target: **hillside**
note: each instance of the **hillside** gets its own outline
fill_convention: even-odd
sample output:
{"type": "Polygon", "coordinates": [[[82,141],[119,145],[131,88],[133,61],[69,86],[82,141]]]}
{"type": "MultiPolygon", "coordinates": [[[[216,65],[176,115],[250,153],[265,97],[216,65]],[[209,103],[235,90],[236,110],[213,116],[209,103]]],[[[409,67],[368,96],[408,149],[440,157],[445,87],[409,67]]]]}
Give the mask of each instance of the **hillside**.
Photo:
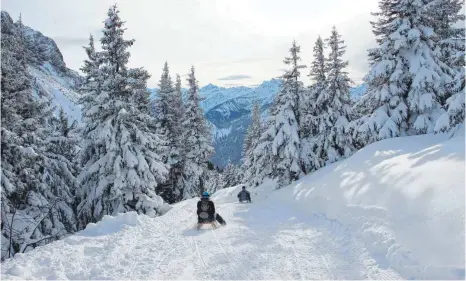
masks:
{"type": "MultiPolygon", "coordinates": [[[[56,108],[55,112],[58,113],[61,106],[65,111],[71,120],[81,120],[81,112],[80,108],[77,104],[79,97],[77,90],[83,78],[77,72],[66,67],[62,54],[54,41],[40,32],[24,26],[27,45],[26,58],[28,65],[28,72],[32,79],[31,79],[34,91],[40,98],[50,100],[56,108]]],[[[2,11],[2,20],[4,25],[9,25],[13,28],[18,28],[16,24],[7,12],[2,11]]]]}
{"type": "Polygon", "coordinates": [[[180,202],[164,216],[153,219],[131,213],[106,218],[97,224],[91,224],[78,234],[36,249],[26,254],[19,254],[2,264],[2,279],[249,279],[465,279],[464,245],[464,221],[465,205],[464,198],[465,158],[464,128],[451,140],[447,135],[428,135],[390,139],[376,143],[364,148],[346,160],[329,165],[291,185],[275,192],[270,182],[251,190],[253,204],[237,204],[236,199],[239,186],[218,191],[213,198],[217,205],[217,210],[227,221],[227,226],[214,230],[194,231],[196,198],[180,202]]]}

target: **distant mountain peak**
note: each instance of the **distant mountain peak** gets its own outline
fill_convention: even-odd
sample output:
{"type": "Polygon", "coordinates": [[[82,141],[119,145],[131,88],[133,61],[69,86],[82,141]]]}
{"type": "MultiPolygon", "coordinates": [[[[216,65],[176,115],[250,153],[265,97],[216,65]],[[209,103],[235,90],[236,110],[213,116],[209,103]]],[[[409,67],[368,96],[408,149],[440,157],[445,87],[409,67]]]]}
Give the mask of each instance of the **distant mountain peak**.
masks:
{"type": "Polygon", "coordinates": [[[218,89],[220,89],[220,87],[211,83],[210,83],[206,85],[199,90],[204,91],[210,91],[218,89]]]}

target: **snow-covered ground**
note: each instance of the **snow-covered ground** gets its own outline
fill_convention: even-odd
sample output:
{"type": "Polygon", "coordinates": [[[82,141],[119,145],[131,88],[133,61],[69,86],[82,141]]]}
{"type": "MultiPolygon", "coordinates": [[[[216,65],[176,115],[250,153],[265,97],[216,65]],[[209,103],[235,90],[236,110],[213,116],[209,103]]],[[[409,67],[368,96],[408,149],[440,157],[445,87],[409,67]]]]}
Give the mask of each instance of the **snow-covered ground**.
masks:
{"type": "Polygon", "coordinates": [[[348,159],[328,166],[290,186],[277,191],[271,191],[273,184],[268,183],[251,190],[254,204],[240,204],[236,202],[237,187],[221,190],[213,196],[218,212],[227,220],[227,225],[216,230],[194,230],[196,199],[177,203],[165,216],[153,219],[131,213],[109,217],[77,234],[36,249],[26,254],[20,254],[2,263],[2,279],[401,279],[464,279],[464,129],[454,139],[448,139],[445,135],[399,138],[387,140],[368,146],[348,159]]]}

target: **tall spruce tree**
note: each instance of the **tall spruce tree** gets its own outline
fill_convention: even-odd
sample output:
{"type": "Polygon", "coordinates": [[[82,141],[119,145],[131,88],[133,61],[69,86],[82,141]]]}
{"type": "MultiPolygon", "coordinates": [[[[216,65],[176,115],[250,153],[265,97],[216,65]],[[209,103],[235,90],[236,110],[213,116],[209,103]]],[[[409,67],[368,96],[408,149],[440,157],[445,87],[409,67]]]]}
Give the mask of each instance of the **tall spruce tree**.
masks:
{"type": "Polygon", "coordinates": [[[301,60],[299,56],[300,48],[294,41],[290,50],[290,57],[286,57],[284,62],[289,68],[282,77],[283,81],[279,92],[278,92],[270,109],[270,118],[266,124],[266,129],[259,139],[259,143],[255,150],[256,156],[255,165],[263,169],[256,174],[255,184],[260,183],[265,177],[276,178],[278,181],[278,187],[284,186],[297,179],[303,172],[300,165],[300,145],[299,112],[298,108],[299,100],[303,90],[303,84],[298,80],[300,75],[299,69],[305,67],[299,64],[301,60]]]}
{"type": "Polygon", "coordinates": [[[323,93],[327,86],[325,57],[324,52],[324,43],[320,36],[319,36],[315,43],[313,50],[313,60],[311,64],[310,72],[308,76],[311,77],[313,84],[306,90],[300,103],[301,117],[301,122],[300,127],[302,132],[301,135],[301,161],[303,166],[303,170],[308,173],[320,168],[325,164],[325,156],[322,148],[318,149],[322,141],[319,137],[319,117],[323,112],[323,107],[317,105],[317,100],[323,93]]]}
{"type": "Polygon", "coordinates": [[[379,0],[379,12],[375,13],[377,21],[371,23],[379,47],[369,50],[369,57],[371,69],[365,79],[368,86],[367,95],[360,101],[372,112],[361,119],[361,125],[356,133],[361,135],[366,144],[382,139],[399,136],[433,132],[436,120],[442,113],[441,102],[445,97],[446,92],[443,86],[446,79],[445,70],[449,67],[441,59],[441,52],[436,51],[438,39],[427,4],[432,1],[422,0],[405,0],[401,1],[379,0]]]}
{"type": "Polygon", "coordinates": [[[354,150],[352,143],[351,137],[348,133],[347,129],[350,121],[351,111],[349,90],[351,81],[345,69],[349,62],[342,60],[346,50],[344,42],[334,26],[331,35],[326,41],[330,52],[325,62],[326,82],[325,88],[318,97],[316,106],[320,112],[318,118],[319,136],[320,140],[316,155],[322,155],[325,162],[333,162],[350,155],[354,150]]]}
{"type": "Polygon", "coordinates": [[[189,85],[188,94],[185,107],[186,108],[183,126],[184,129],[183,136],[185,150],[184,152],[185,160],[183,174],[186,185],[185,199],[194,196],[198,196],[207,189],[206,184],[206,178],[207,164],[208,160],[214,151],[212,144],[212,134],[204,116],[202,108],[200,106],[199,87],[195,75],[194,67],[192,67],[187,80],[189,85]]]}
{"type": "Polygon", "coordinates": [[[183,177],[183,173],[185,162],[185,149],[183,137],[183,126],[185,110],[180,76],[177,73],[176,77],[175,88],[171,101],[171,113],[173,126],[172,155],[170,164],[171,166],[170,177],[173,187],[173,200],[176,202],[183,199],[185,190],[185,182],[183,177]]]}
{"type": "Polygon", "coordinates": [[[434,0],[429,3],[428,8],[431,14],[432,24],[438,37],[441,54],[441,60],[449,67],[443,70],[448,74],[450,79],[445,82],[445,90],[446,94],[442,97],[445,101],[444,106],[448,109],[437,121],[435,128],[436,133],[455,129],[460,124],[464,122],[465,112],[465,51],[465,29],[463,24],[460,23],[465,21],[465,15],[461,12],[465,1],[455,0],[434,0]]]}
{"type": "Polygon", "coordinates": [[[182,128],[184,107],[183,106],[180,77],[177,74],[177,80],[174,88],[169,72],[168,62],[164,66],[159,85],[158,97],[155,102],[156,117],[158,122],[157,130],[168,142],[167,149],[164,154],[164,163],[170,166],[168,180],[163,184],[159,185],[157,189],[159,194],[169,203],[175,203],[183,198],[184,186],[184,181],[182,175],[183,165],[182,128]]]}
{"type": "Polygon", "coordinates": [[[241,174],[239,169],[236,165],[232,164],[230,159],[229,159],[226,166],[224,167],[222,175],[223,177],[224,184],[223,188],[232,187],[230,186],[235,186],[241,183],[241,174]]]}
{"type": "Polygon", "coordinates": [[[260,115],[261,113],[260,108],[260,104],[257,100],[253,106],[251,118],[251,123],[247,130],[243,146],[243,161],[241,169],[243,170],[244,177],[244,181],[249,182],[253,179],[256,173],[254,169],[258,168],[254,165],[255,161],[255,156],[254,151],[257,146],[260,137],[263,131],[261,119],[260,115]]]}
{"type": "MultiPolygon", "coordinates": [[[[81,202],[77,209],[81,225],[100,220],[105,215],[114,215],[118,213],[129,211],[135,211],[151,216],[155,216],[163,212],[163,199],[155,193],[156,186],[165,180],[168,171],[157,152],[165,143],[155,132],[155,119],[149,115],[149,91],[139,92],[138,102],[143,104],[136,104],[134,98],[136,89],[140,90],[146,86],[148,75],[133,75],[127,65],[130,54],[127,50],[135,40],[123,40],[124,28],[124,22],[120,19],[117,7],[115,5],[109,8],[101,40],[102,46],[102,52],[98,54],[99,61],[99,67],[94,66],[86,73],[89,92],[83,106],[83,114],[85,125],[83,132],[83,147],[81,151],[81,163],[84,170],[79,176],[81,202]],[[139,77],[140,81],[134,82],[135,77],[139,77]],[[146,98],[141,98],[145,92],[146,98]]],[[[95,65],[96,59],[89,57],[88,61],[95,65]]]]}

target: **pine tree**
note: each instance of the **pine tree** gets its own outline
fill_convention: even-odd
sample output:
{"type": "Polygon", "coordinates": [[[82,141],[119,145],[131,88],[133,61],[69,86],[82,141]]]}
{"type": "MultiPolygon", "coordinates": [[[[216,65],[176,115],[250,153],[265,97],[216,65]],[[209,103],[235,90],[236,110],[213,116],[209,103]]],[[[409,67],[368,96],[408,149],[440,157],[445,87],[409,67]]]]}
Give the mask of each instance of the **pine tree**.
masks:
{"type": "Polygon", "coordinates": [[[71,125],[68,124],[68,119],[62,108],[60,110],[58,118],[52,115],[49,121],[50,126],[46,132],[45,141],[40,149],[42,157],[42,163],[44,172],[42,179],[42,188],[49,202],[54,205],[54,211],[49,213],[51,214],[50,223],[56,229],[65,233],[70,233],[77,230],[75,212],[76,204],[75,195],[77,188],[77,182],[76,178],[79,172],[79,169],[75,160],[77,153],[78,138],[74,133],[77,123],[75,122],[71,125]]]}
{"type": "Polygon", "coordinates": [[[376,22],[372,22],[373,32],[376,36],[379,47],[369,50],[371,69],[365,79],[368,85],[367,95],[361,101],[366,107],[371,109],[371,114],[363,117],[357,133],[361,134],[366,144],[386,138],[423,133],[429,133],[433,131],[436,120],[442,113],[441,102],[445,94],[443,84],[445,80],[445,69],[449,67],[441,62],[441,52],[435,51],[437,38],[432,25],[430,12],[426,5],[430,1],[418,0],[406,0],[402,1],[380,0],[379,5],[380,11],[374,14],[378,18],[376,22]]]}
{"type": "Polygon", "coordinates": [[[229,159],[227,164],[224,169],[222,174],[223,174],[224,185],[223,188],[232,187],[230,186],[235,186],[241,183],[241,177],[240,172],[237,166],[232,164],[230,160],[231,159],[229,159]]]}
{"type": "Polygon", "coordinates": [[[166,183],[158,186],[158,192],[168,203],[175,203],[183,198],[184,187],[184,183],[182,175],[183,165],[183,161],[182,150],[183,152],[182,141],[183,105],[181,89],[181,80],[178,75],[175,87],[174,89],[169,72],[168,64],[166,61],[159,84],[158,96],[155,102],[156,117],[158,122],[157,126],[157,130],[168,142],[168,147],[164,154],[164,163],[170,166],[169,176],[166,183]]]}
{"type": "Polygon", "coordinates": [[[266,130],[259,139],[259,143],[254,152],[256,158],[254,166],[264,169],[256,172],[255,184],[259,183],[266,177],[277,178],[279,187],[285,186],[294,180],[298,179],[303,172],[300,165],[300,145],[299,112],[298,108],[300,95],[302,95],[303,87],[302,83],[298,79],[300,75],[299,69],[305,67],[299,64],[300,58],[299,56],[300,48],[294,41],[290,50],[291,56],[285,58],[284,63],[291,68],[282,76],[283,80],[280,90],[275,97],[274,102],[270,109],[270,118],[266,124],[266,130]]]}
{"type": "Polygon", "coordinates": [[[208,158],[213,154],[214,150],[212,146],[212,138],[211,131],[206,122],[200,103],[199,90],[198,83],[195,77],[194,67],[192,67],[187,80],[189,84],[188,96],[187,96],[185,116],[183,124],[184,131],[183,134],[183,139],[185,143],[185,160],[183,173],[186,184],[186,188],[185,197],[195,196],[199,196],[206,188],[205,182],[208,158]]]}
{"type": "Polygon", "coordinates": [[[6,12],[1,12],[1,26],[2,30],[1,45],[2,58],[1,67],[2,76],[1,85],[2,113],[1,136],[2,167],[1,171],[2,221],[2,259],[8,258],[19,252],[24,252],[38,246],[60,238],[64,235],[75,230],[74,219],[74,213],[69,195],[74,191],[74,175],[67,174],[65,154],[57,148],[51,152],[57,129],[46,122],[52,117],[53,109],[49,100],[45,99],[41,89],[33,87],[31,83],[31,78],[27,71],[27,64],[29,57],[24,30],[20,19],[15,25],[6,12]]]}
{"type": "Polygon", "coordinates": [[[176,202],[183,199],[185,190],[185,182],[183,178],[183,173],[185,162],[185,150],[183,136],[184,110],[183,97],[180,77],[177,73],[176,77],[175,90],[171,100],[171,113],[173,125],[173,132],[172,151],[170,176],[173,187],[174,201],[176,202]]]}
{"type": "Polygon", "coordinates": [[[79,176],[81,202],[77,208],[81,226],[100,220],[105,215],[114,215],[121,212],[134,211],[152,216],[162,213],[163,199],[155,193],[156,186],[165,180],[168,171],[157,152],[165,143],[155,132],[155,119],[149,115],[149,91],[145,91],[148,75],[139,71],[128,69],[127,65],[130,54],[127,50],[135,40],[124,40],[123,35],[125,30],[116,5],[109,8],[101,42],[103,51],[94,58],[89,54],[93,54],[92,49],[88,52],[88,60],[93,66],[86,70],[88,92],[83,107],[83,114],[85,125],[82,138],[81,163],[83,170],[79,176]],[[133,81],[138,77],[140,81],[133,81]]]}
{"type": "MultiPolygon", "coordinates": [[[[174,90],[172,81],[169,72],[168,64],[166,61],[165,63],[162,74],[158,85],[159,89],[157,94],[157,98],[155,102],[155,105],[157,117],[157,125],[158,133],[163,136],[168,140],[171,138],[172,130],[172,126],[171,122],[172,120],[172,116],[170,116],[170,108],[171,104],[170,99],[172,97],[174,90]]],[[[168,158],[164,160],[168,162],[169,155],[165,155],[164,158],[168,158]]]]}
{"type": "Polygon", "coordinates": [[[455,129],[457,125],[464,122],[465,110],[465,101],[464,97],[465,85],[465,30],[464,26],[457,24],[465,20],[465,15],[462,13],[463,1],[455,0],[433,0],[428,6],[432,19],[432,23],[435,27],[435,31],[439,38],[439,43],[441,51],[441,60],[449,67],[443,70],[448,74],[450,79],[446,81],[445,90],[446,94],[442,98],[446,100],[444,104],[448,111],[441,115],[437,121],[435,128],[436,133],[455,129]]]}
{"type": "Polygon", "coordinates": [[[302,132],[301,147],[301,161],[303,166],[303,170],[307,173],[318,169],[325,165],[324,156],[322,154],[323,150],[317,148],[321,145],[319,137],[319,116],[323,115],[322,108],[317,106],[317,101],[327,86],[325,57],[324,52],[324,43],[320,36],[319,36],[313,49],[313,60],[309,75],[314,83],[305,91],[300,104],[301,116],[301,122],[300,127],[302,132]]]}
{"type": "Polygon", "coordinates": [[[251,123],[248,129],[244,140],[243,151],[243,161],[242,168],[244,175],[244,179],[248,182],[252,181],[256,173],[255,168],[259,168],[254,165],[255,161],[255,157],[254,150],[256,149],[260,137],[263,132],[263,129],[260,114],[260,105],[258,101],[256,101],[253,106],[252,114],[251,119],[251,123]]]}
{"type": "Polygon", "coordinates": [[[347,130],[349,125],[351,112],[349,91],[351,81],[348,76],[348,73],[344,70],[348,63],[342,59],[346,49],[344,42],[334,26],[331,35],[326,41],[330,52],[328,57],[325,62],[326,82],[325,88],[318,97],[316,106],[319,112],[318,120],[319,138],[315,155],[320,155],[325,162],[333,162],[350,155],[354,150],[351,138],[347,130]]]}

